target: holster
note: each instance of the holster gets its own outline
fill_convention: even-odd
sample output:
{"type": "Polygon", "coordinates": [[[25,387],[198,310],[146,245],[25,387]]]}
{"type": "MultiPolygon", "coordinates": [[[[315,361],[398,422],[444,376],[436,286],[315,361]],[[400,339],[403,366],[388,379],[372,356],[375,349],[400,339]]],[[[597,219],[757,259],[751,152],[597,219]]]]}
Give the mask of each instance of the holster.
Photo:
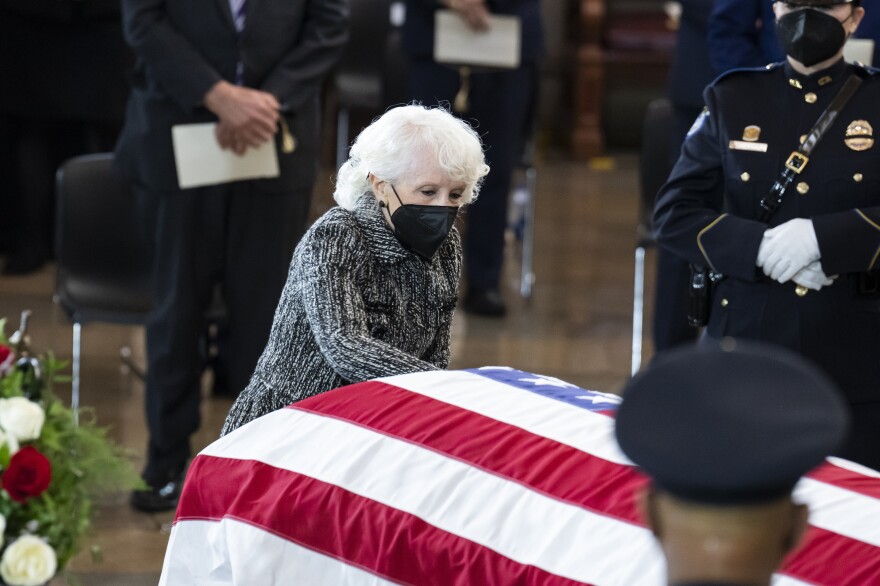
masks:
{"type": "Polygon", "coordinates": [[[688,323],[693,327],[702,327],[708,324],[711,305],[712,293],[712,281],[709,275],[710,270],[702,266],[690,263],[690,271],[688,293],[689,294],[688,319],[688,323]]]}

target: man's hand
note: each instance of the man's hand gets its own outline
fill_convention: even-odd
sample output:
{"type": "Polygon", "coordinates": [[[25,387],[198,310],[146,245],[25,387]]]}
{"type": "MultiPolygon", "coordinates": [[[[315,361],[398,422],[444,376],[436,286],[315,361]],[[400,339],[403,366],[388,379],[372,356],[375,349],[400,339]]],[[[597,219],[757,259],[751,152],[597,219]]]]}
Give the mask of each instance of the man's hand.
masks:
{"type": "Polygon", "coordinates": [[[792,281],[798,285],[817,291],[823,287],[832,285],[837,275],[829,277],[824,274],[819,261],[814,261],[792,277],[792,281]]]}
{"type": "Polygon", "coordinates": [[[489,19],[490,13],[485,4],[485,0],[442,0],[445,6],[457,12],[474,31],[485,31],[489,29],[489,19]]]}
{"type": "Polygon", "coordinates": [[[756,264],[769,277],[781,283],[787,282],[799,272],[813,262],[819,260],[820,254],[816,234],[811,220],[802,218],[796,218],[766,231],[759,247],[756,264]]]}
{"type": "Polygon", "coordinates": [[[220,81],[205,94],[204,105],[221,119],[216,132],[218,143],[222,148],[231,148],[238,154],[243,154],[247,147],[257,147],[272,139],[276,131],[279,114],[279,104],[273,95],[262,91],[236,86],[225,81],[220,81]]]}

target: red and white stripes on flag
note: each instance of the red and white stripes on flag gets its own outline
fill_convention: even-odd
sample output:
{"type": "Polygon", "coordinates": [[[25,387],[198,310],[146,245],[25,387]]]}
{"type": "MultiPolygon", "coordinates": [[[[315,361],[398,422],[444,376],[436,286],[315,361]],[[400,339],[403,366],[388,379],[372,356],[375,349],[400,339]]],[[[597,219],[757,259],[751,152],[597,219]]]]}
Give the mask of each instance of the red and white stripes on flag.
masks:
{"type": "MultiPolygon", "coordinates": [[[[662,554],[636,512],[635,495],[647,481],[618,450],[613,431],[616,397],[584,390],[554,378],[498,367],[464,371],[427,372],[379,379],[330,391],[258,419],[208,446],[191,464],[170,538],[160,584],[320,585],[425,584],[450,585],[663,585],[665,573],[662,554]]],[[[880,473],[833,458],[800,482],[795,497],[811,507],[811,526],[804,547],[789,559],[773,583],[782,586],[880,584],[880,473]]]]}

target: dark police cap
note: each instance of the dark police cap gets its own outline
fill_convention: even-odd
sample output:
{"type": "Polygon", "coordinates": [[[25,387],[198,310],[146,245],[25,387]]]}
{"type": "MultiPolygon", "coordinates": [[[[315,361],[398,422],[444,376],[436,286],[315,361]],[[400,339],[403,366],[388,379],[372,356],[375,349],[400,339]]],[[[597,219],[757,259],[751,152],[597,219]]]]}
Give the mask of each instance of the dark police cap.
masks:
{"type": "Polygon", "coordinates": [[[746,504],[772,500],[790,493],[797,480],[840,446],[848,429],[848,410],[834,384],[814,366],[788,350],[761,344],[737,342],[727,339],[719,347],[678,349],[659,356],[650,366],[627,383],[616,421],[616,435],[623,452],[652,478],[657,487],[684,500],[710,504],[746,504]]]}

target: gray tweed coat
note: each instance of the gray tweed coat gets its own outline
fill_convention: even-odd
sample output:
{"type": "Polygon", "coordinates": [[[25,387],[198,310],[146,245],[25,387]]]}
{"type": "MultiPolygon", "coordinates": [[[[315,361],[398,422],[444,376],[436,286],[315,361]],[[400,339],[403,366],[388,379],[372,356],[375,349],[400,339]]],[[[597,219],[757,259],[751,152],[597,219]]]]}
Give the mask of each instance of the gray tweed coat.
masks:
{"type": "Polygon", "coordinates": [[[222,429],[221,436],[256,418],[297,401],[346,384],[389,375],[446,368],[449,360],[450,327],[456,302],[462,254],[460,236],[455,227],[430,264],[402,247],[385,221],[373,195],[362,196],[353,212],[339,207],[331,209],[310,228],[296,248],[267,343],[250,382],[232,406],[222,429]]]}

